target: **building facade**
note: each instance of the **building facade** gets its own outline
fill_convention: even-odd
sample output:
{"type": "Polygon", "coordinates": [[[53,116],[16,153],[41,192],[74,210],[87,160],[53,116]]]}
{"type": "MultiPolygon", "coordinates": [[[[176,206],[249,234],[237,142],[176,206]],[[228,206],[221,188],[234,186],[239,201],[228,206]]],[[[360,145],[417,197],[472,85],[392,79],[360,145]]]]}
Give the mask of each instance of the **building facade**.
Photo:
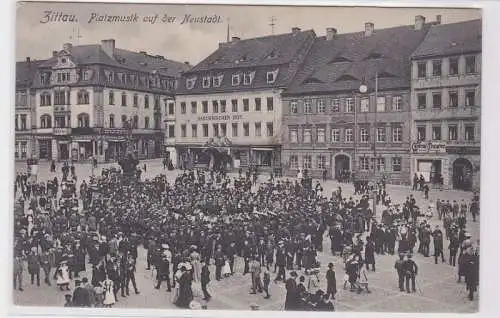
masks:
{"type": "Polygon", "coordinates": [[[266,168],[275,168],[281,165],[280,148],[282,129],[282,92],[289,84],[313,43],[315,36],[313,31],[303,31],[295,27],[291,33],[244,40],[235,37],[229,43],[221,43],[217,50],[184,75],[176,95],[175,110],[175,123],[170,123],[165,137],[172,143],[171,157],[176,157],[180,166],[212,165],[215,152],[233,168],[256,166],[266,168]]]}
{"type": "Polygon", "coordinates": [[[412,56],[412,166],[412,174],[422,175],[428,181],[435,183],[443,183],[444,187],[468,190],[480,188],[480,141],[481,131],[480,127],[481,99],[481,20],[469,21],[432,27],[426,38],[412,56]]]}
{"type": "Polygon", "coordinates": [[[423,16],[417,16],[413,25],[376,30],[373,23],[366,23],[364,32],[338,34],[336,28],[327,28],[326,36],[318,37],[300,72],[284,95],[284,134],[282,159],[289,175],[295,175],[297,171],[307,169],[313,176],[320,177],[326,169],[328,177],[339,179],[347,176],[366,179],[379,179],[385,177],[390,183],[405,184],[410,183],[410,144],[411,136],[410,77],[409,57],[425,37],[430,27],[423,16]],[[367,91],[360,91],[360,86],[365,86],[367,91]]]}
{"type": "Polygon", "coordinates": [[[34,111],[32,115],[32,135],[33,145],[31,155],[40,159],[53,160],[85,160],[92,157],[102,161],[116,160],[126,151],[126,138],[131,128],[136,154],[140,159],[162,157],[164,138],[162,122],[168,101],[172,99],[178,77],[188,67],[184,64],[168,60],[161,56],[154,56],[141,52],[134,52],[116,48],[114,40],[102,40],[101,45],[84,45],[74,46],[68,43],[64,44],[62,50],[53,52],[52,57],[38,65],[31,87],[34,101],[34,111]]]}

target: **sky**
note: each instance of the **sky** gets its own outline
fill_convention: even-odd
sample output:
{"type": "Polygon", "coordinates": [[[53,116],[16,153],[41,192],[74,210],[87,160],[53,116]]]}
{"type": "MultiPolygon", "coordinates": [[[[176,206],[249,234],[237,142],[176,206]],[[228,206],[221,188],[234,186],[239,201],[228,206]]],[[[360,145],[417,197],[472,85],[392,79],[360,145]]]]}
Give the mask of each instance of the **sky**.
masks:
{"type": "Polygon", "coordinates": [[[104,39],[115,39],[116,47],[136,51],[143,51],[181,62],[189,61],[193,66],[217,49],[219,43],[226,41],[228,24],[231,36],[236,36],[243,39],[273,34],[289,33],[294,26],[306,30],[313,29],[318,36],[324,36],[327,27],[334,27],[341,33],[362,31],[366,22],[374,23],[375,29],[403,25],[413,25],[416,15],[423,15],[428,22],[435,21],[437,15],[442,15],[442,24],[481,18],[481,11],[472,9],[345,7],[248,6],[208,5],[123,4],[112,3],[61,3],[25,2],[18,3],[16,22],[16,59],[19,61],[29,57],[33,59],[45,59],[51,56],[52,51],[62,49],[63,43],[70,42],[74,45],[81,44],[97,44],[104,39]],[[138,22],[103,22],[89,21],[91,17],[106,16],[127,16],[136,14],[138,22]],[[54,15],[58,13],[75,16],[77,22],[45,22],[48,10],[54,15]],[[214,16],[218,17],[218,23],[181,23],[186,14],[193,17],[214,16]],[[144,21],[144,18],[158,16],[155,23],[144,21]],[[166,23],[160,22],[160,18],[165,16],[170,17],[170,22],[166,23]],[[73,36],[79,32],[80,37],[73,36]],[[274,27],[270,25],[273,19],[274,27]]]}

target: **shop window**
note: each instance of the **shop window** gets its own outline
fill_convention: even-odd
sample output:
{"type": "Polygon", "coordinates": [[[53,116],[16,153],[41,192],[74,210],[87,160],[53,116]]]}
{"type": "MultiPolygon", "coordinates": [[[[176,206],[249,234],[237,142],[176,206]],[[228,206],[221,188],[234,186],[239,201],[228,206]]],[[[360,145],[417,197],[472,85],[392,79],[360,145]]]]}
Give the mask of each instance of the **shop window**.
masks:
{"type": "Polygon", "coordinates": [[[310,155],[305,155],[303,158],[303,169],[312,169],[312,159],[310,155]]]}
{"type": "Polygon", "coordinates": [[[400,172],[402,169],[402,161],[401,157],[393,157],[392,160],[392,170],[395,172],[400,172]]]}
{"type": "Polygon", "coordinates": [[[298,157],[296,155],[292,155],[291,157],[290,155],[290,168],[293,169],[298,169],[298,157]]]}

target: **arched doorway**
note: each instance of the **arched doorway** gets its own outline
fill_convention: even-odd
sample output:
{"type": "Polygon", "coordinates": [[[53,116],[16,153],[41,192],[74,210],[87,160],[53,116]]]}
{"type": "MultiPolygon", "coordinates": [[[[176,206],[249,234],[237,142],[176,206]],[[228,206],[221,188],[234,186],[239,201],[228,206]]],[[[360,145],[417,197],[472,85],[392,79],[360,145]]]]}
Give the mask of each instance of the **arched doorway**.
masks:
{"type": "Polygon", "coordinates": [[[335,179],[342,181],[346,179],[347,179],[350,174],[350,157],[344,154],[339,154],[335,156],[334,169],[335,167],[335,179]]]}
{"type": "Polygon", "coordinates": [[[470,161],[464,158],[458,158],[453,164],[453,186],[455,189],[468,190],[472,189],[472,184],[473,176],[472,165],[470,161]]]}

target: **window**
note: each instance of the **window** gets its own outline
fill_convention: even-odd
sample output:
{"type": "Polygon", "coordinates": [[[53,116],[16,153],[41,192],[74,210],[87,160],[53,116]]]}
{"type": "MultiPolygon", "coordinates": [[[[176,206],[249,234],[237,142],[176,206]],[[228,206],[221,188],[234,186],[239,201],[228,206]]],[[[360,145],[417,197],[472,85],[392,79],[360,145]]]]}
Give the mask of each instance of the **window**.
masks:
{"type": "Polygon", "coordinates": [[[77,116],[78,127],[82,128],[83,127],[89,127],[89,115],[85,113],[82,113],[77,116]]]}
{"type": "Polygon", "coordinates": [[[172,102],[168,104],[168,114],[170,115],[174,115],[175,111],[175,103],[172,102]]]}
{"type": "Polygon", "coordinates": [[[317,102],[317,112],[320,113],[325,113],[325,100],[323,99],[319,99],[317,102]]]}
{"type": "Polygon", "coordinates": [[[417,95],[418,103],[418,108],[419,110],[423,110],[426,109],[427,99],[425,98],[427,98],[425,93],[420,93],[417,95]]]}
{"type": "Polygon", "coordinates": [[[272,71],[274,72],[267,72],[266,77],[267,83],[270,84],[274,83],[276,79],[276,72],[272,71]]]}
{"type": "Polygon", "coordinates": [[[305,100],[304,103],[304,113],[311,113],[312,111],[311,101],[309,100],[305,100]]]}
{"type": "Polygon", "coordinates": [[[260,137],[261,135],[261,124],[260,122],[256,122],[255,125],[255,136],[260,137]]]}
{"type": "Polygon", "coordinates": [[[181,114],[186,114],[186,102],[181,102],[180,104],[181,110],[181,114]]]}
{"type": "Polygon", "coordinates": [[[465,58],[466,68],[466,74],[469,74],[476,73],[476,61],[475,56],[468,56],[465,58]]]}
{"type": "Polygon", "coordinates": [[[15,115],[15,129],[16,131],[19,130],[18,119],[19,119],[19,115],[15,115]]]}
{"type": "Polygon", "coordinates": [[[331,103],[332,112],[339,112],[340,110],[340,100],[338,99],[333,99],[332,98],[331,103]]]}
{"type": "Polygon", "coordinates": [[[401,157],[393,157],[392,160],[392,170],[395,172],[400,172],[401,170],[402,165],[402,161],[401,157]]]}
{"type": "Polygon", "coordinates": [[[291,101],[290,106],[290,112],[294,114],[296,114],[298,111],[297,101],[291,101]]]}
{"type": "Polygon", "coordinates": [[[149,108],[149,97],[150,96],[146,95],[144,97],[144,108],[147,109],[149,108]]]}
{"type": "Polygon", "coordinates": [[[144,127],[145,129],[149,129],[150,127],[150,121],[148,116],[147,115],[144,119],[144,127]]]}
{"type": "Polygon", "coordinates": [[[402,127],[394,126],[396,127],[392,127],[392,141],[395,142],[402,142],[402,127]]]}
{"type": "Polygon", "coordinates": [[[213,87],[220,87],[223,77],[223,75],[221,75],[213,77],[213,87]]]}
{"type": "Polygon", "coordinates": [[[436,77],[440,77],[442,73],[441,70],[441,60],[436,60],[432,61],[432,75],[436,77]]]}
{"type": "Polygon", "coordinates": [[[377,170],[378,172],[382,172],[385,171],[385,158],[377,158],[376,160],[376,164],[377,170]]]}
{"type": "Polygon", "coordinates": [[[223,137],[227,136],[227,125],[225,123],[221,123],[223,124],[220,124],[221,136],[223,137]]]}
{"type": "Polygon", "coordinates": [[[26,158],[27,156],[27,142],[25,141],[23,141],[19,144],[21,144],[21,158],[26,158]]]}
{"type": "Polygon", "coordinates": [[[232,101],[231,99],[232,108],[232,112],[238,112],[238,101],[237,99],[233,99],[232,101]]]}
{"type": "Polygon", "coordinates": [[[369,158],[367,157],[360,157],[359,166],[360,164],[360,170],[364,171],[368,171],[370,169],[369,158]]]}
{"type": "Polygon", "coordinates": [[[49,115],[42,115],[40,119],[40,124],[41,128],[52,128],[51,116],[49,115]]]}
{"type": "Polygon", "coordinates": [[[208,113],[208,101],[202,101],[202,107],[203,113],[208,113]]]}
{"type": "Polygon", "coordinates": [[[237,137],[238,135],[238,123],[232,123],[232,135],[233,137],[237,137]]]}
{"type": "Polygon", "coordinates": [[[369,99],[367,98],[362,98],[360,101],[360,112],[368,112],[369,110],[369,99]]]}
{"type": "Polygon", "coordinates": [[[448,139],[452,141],[453,141],[457,140],[458,136],[458,126],[456,125],[448,125],[448,139]]]}
{"type": "Polygon", "coordinates": [[[475,139],[475,126],[471,124],[467,124],[469,125],[465,125],[465,140],[470,141],[474,141],[475,139]]]}
{"type": "Polygon", "coordinates": [[[190,125],[192,126],[191,129],[191,133],[192,137],[196,138],[197,136],[197,125],[195,124],[190,125]]]}
{"type": "Polygon", "coordinates": [[[449,74],[450,76],[454,76],[458,75],[458,58],[450,58],[449,61],[449,74]]]}
{"type": "Polygon", "coordinates": [[[240,75],[238,74],[234,74],[236,75],[232,75],[232,86],[236,86],[240,85],[240,75]]]}
{"type": "Polygon", "coordinates": [[[110,114],[109,117],[109,128],[115,128],[115,118],[113,114],[110,114]]]}
{"type": "Polygon", "coordinates": [[[196,114],[197,112],[197,102],[193,101],[195,102],[191,102],[191,112],[192,114],[196,114]]]}
{"type": "Polygon", "coordinates": [[[184,137],[182,138],[186,137],[187,133],[186,125],[185,124],[181,124],[181,137],[184,137]]]}
{"type": "Polygon", "coordinates": [[[360,141],[363,142],[368,142],[369,140],[369,133],[367,128],[360,128],[360,141]]]}
{"type": "Polygon", "coordinates": [[[203,77],[202,82],[202,87],[205,88],[209,88],[210,86],[210,77],[203,77]]]}
{"type": "Polygon", "coordinates": [[[220,136],[219,131],[219,124],[215,123],[214,125],[213,123],[213,135],[214,137],[218,137],[220,136]]]}
{"type": "Polygon", "coordinates": [[[304,129],[303,132],[303,143],[311,143],[311,129],[304,129]]]}
{"type": "Polygon", "coordinates": [[[108,94],[108,99],[109,105],[113,105],[115,104],[114,97],[114,92],[112,91],[111,90],[108,94]]]}
{"type": "Polygon", "coordinates": [[[311,156],[307,155],[306,154],[303,158],[303,169],[311,169],[312,167],[312,160],[311,156]]]}
{"type": "Polygon", "coordinates": [[[225,113],[226,111],[226,100],[221,100],[220,102],[221,110],[220,108],[221,113],[225,113]]]}
{"type": "Polygon", "coordinates": [[[46,85],[50,84],[50,73],[48,72],[43,72],[40,76],[41,83],[42,85],[46,85]]]}
{"type": "Polygon", "coordinates": [[[466,91],[465,96],[465,104],[467,107],[471,107],[475,106],[475,91],[473,90],[469,91],[466,91]]]}
{"type": "Polygon", "coordinates": [[[266,126],[267,126],[267,136],[270,137],[274,135],[274,131],[273,124],[272,122],[268,122],[266,126]]]}
{"type": "Polygon", "coordinates": [[[449,100],[448,107],[453,108],[459,107],[458,106],[458,93],[455,91],[452,91],[448,92],[449,96],[449,100]]]}
{"type": "Polygon", "coordinates": [[[261,111],[261,98],[255,98],[255,111],[261,111]]]}
{"type": "Polygon", "coordinates": [[[377,142],[385,142],[386,140],[386,131],[385,127],[377,127],[377,142]]]}
{"type": "Polygon", "coordinates": [[[246,73],[243,75],[244,79],[244,85],[250,85],[252,82],[255,74],[255,70],[254,72],[246,73]]]}
{"type": "Polygon", "coordinates": [[[133,116],[132,127],[134,129],[138,129],[138,127],[139,117],[136,115],[133,116]]]}
{"type": "Polygon", "coordinates": [[[402,109],[402,96],[398,95],[392,97],[392,109],[395,111],[401,111],[402,109]]]}
{"type": "Polygon", "coordinates": [[[318,128],[317,131],[317,143],[325,143],[325,129],[323,128],[318,128]]]}
{"type": "Polygon", "coordinates": [[[42,93],[40,96],[40,106],[50,106],[52,104],[51,101],[51,95],[48,93],[42,93]]]}
{"type": "Polygon", "coordinates": [[[426,139],[426,127],[424,126],[417,126],[417,140],[420,141],[425,141],[426,139]]]}
{"type": "Polygon", "coordinates": [[[212,101],[213,111],[213,113],[217,113],[219,112],[218,101],[212,101]]]}
{"type": "Polygon", "coordinates": [[[249,124],[247,123],[243,123],[243,134],[246,138],[247,137],[249,136],[249,124]]]}
{"type": "Polygon", "coordinates": [[[384,96],[380,96],[382,97],[377,97],[377,102],[376,109],[377,107],[377,112],[385,112],[386,110],[386,100],[384,96]]]}
{"type": "Polygon", "coordinates": [[[64,91],[55,91],[54,94],[54,105],[66,105],[66,97],[67,93],[64,91]]]}
{"type": "Polygon", "coordinates": [[[418,78],[425,78],[426,76],[426,63],[424,62],[418,62],[417,65],[417,74],[418,78]]]}
{"type": "Polygon", "coordinates": [[[208,124],[203,124],[202,127],[203,133],[203,137],[208,137],[208,124]]]}
{"type": "Polygon", "coordinates": [[[23,114],[20,117],[21,122],[20,125],[20,130],[27,130],[27,115],[23,114]]]}
{"type": "Polygon", "coordinates": [[[139,95],[135,94],[133,96],[133,107],[137,108],[138,106],[138,96],[139,95]]]}
{"type": "Polygon", "coordinates": [[[62,71],[57,73],[57,82],[60,83],[70,81],[71,76],[69,71],[62,71]]]}
{"type": "Polygon", "coordinates": [[[127,122],[127,117],[126,115],[122,115],[121,117],[122,127],[124,127],[127,122]]]}
{"type": "Polygon", "coordinates": [[[334,142],[340,142],[340,129],[332,129],[331,132],[331,141],[334,142]]]}
{"type": "Polygon", "coordinates": [[[345,108],[345,112],[351,113],[349,112],[354,112],[354,99],[349,97],[350,98],[346,98],[345,102],[346,102],[345,108]]]}
{"type": "Polygon", "coordinates": [[[126,93],[123,92],[121,96],[121,106],[127,106],[127,97],[126,93]]]}
{"type": "Polygon", "coordinates": [[[78,91],[77,96],[77,103],[80,105],[84,104],[85,105],[89,104],[89,95],[88,91],[84,90],[80,90],[82,91],[78,91]]]}
{"type": "Polygon", "coordinates": [[[432,140],[441,140],[441,126],[433,126],[432,129],[432,140]]]}
{"type": "Polygon", "coordinates": [[[298,169],[298,157],[296,155],[292,155],[291,157],[290,155],[290,168],[293,169],[298,169]]]}
{"type": "Polygon", "coordinates": [[[353,142],[353,129],[351,128],[346,128],[345,131],[345,142],[353,142]]]}
{"type": "Polygon", "coordinates": [[[173,125],[169,125],[168,128],[168,137],[171,138],[175,138],[175,126],[173,125]]]}
{"type": "Polygon", "coordinates": [[[433,108],[436,109],[440,109],[442,104],[442,98],[441,93],[434,93],[432,94],[433,104],[433,108]]]}
{"type": "Polygon", "coordinates": [[[293,143],[297,143],[298,141],[298,134],[296,129],[291,129],[290,132],[290,142],[293,143]]]}
{"type": "Polygon", "coordinates": [[[267,100],[267,110],[269,111],[273,111],[274,107],[274,101],[273,97],[269,97],[265,100],[267,100]]]}
{"type": "Polygon", "coordinates": [[[318,155],[317,158],[317,168],[320,169],[325,169],[326,165],[326,157],[322,155],[318,155]]]}
{"type": "Polygon", "coordinates": [[[249,99],[243,99],[243,110],[244,112],[248,112],[249,110],[249,99]]]}

